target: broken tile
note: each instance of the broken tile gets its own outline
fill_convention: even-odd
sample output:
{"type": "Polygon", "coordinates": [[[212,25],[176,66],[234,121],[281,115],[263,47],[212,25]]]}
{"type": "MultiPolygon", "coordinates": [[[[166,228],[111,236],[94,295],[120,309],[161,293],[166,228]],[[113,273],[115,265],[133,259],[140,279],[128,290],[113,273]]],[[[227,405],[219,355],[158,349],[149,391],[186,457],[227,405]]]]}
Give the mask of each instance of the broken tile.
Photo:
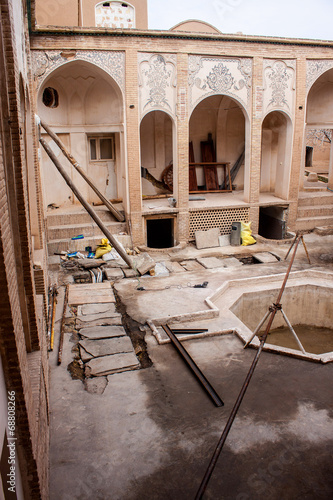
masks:
{"type": "Polygon", "coordinates": [[[218,267],[223,267],[223,261],[220,259],[216,257],[207,257],[205,258],[197,258],[197,261],[203,266],[207,269],[217,268],[218,267]]]}
{"type": "Polygon", "coordinates": [[[129,278],[139,276],[139,273],[133,269],[131,268],[124,268],[123,271],[125,278],[129,278]]]}
{"type": "Polygon", "coordinates": [[[92,339],[97,339],[126,336],[126,332],[122,326],[98,326],[92,327],[83,328],[79,331],[80,335],[92,339]]]}
{"type": "Polygon", "coordinates": [[[94,358],[87,363],[85,367],[85,373],[86,377],[96,377],[108,375],[119,372],[138,369],[141,368],[137,358],[134,353],[122,353],[96,358],[94,358]]]}
{"type": "MultiPolygon", "coordinates": [[[[80,347],[87,353],[89,357],[98,357],[126,352],[134,352],[133,346],[131,340],[128,336],[95,340],[83,340],[79,342],[80,347]]],[[[83,361],[85,361],[82,356],[81,357],[83,361]]]]}
{"type": "Polygon", "coordinates": [[[104,393],[104,391],[107,386],[108,382],[106,377],[96,377],[98,378],[94,378],[86,379],[84,382],[85,388],[88,393],[92,394],[96,394],[100,395],[104,393]]]}
{"type": "Polygon", "coordinates": [[[203,270],[203,265],[202,267],[200,263],[195,260],[186,260],[188,261],[183,261],[180,263],[186,271],[198,271],[203,270]]]}
{"type": "Polygon", "coordinates": [[[184,269],[178,262],[166,261],[165,264],[170,273],[175,273],[184,272],[184,269]]]}
{"type": "Polygon", "coordinates": [[[115,303],[111,303],[109,304],[88,304],[80,305],[77,310],[77,316],[83,316],[99,314],[104,313],[111,314],[115,312],[116,312],[116,310],[115,303]]]}
{"type": "Polygon", "coordinates": [[[141,275],[142,275],[146,274],[149,270],[155,267],[155,263],[154,259],[151,258],[147,252],[143,252],[134,257],[133,260],[135,267],[141,275]]]}
{"type": "Polygon", "coordinates": [[[116,314],[112,317],[104,316],[106,317],[100,317],[99,315],[95,315],[93,316],[94,320],[91,316],[82,317],[82,318],[82,322],[81,319],[76,319],[76,328],[79,329],[98,326],[110,326],[114,325],[115,326],[119,325],[120,326],[122,325],[122,321],[121,314],[115,313],[116,314]],[[83,320],[84,318],[85,320],[84,322],[83,320]]]}
{"type": "Polygon", "coordinates": [[[261,252],[253,254],[253,258],[262,263],[270,263],[277,262],[279,259],[274,255],[269,252],[261,252]]]}
{"type": "Polygon", "coordinates": [[[213,228],[206,231],[196,231],[195,233],[195,237],[196,245],[197,249],[201,249],[215,247],[219,246],[219,242],[220,230],[219,228],[213,228]]]}

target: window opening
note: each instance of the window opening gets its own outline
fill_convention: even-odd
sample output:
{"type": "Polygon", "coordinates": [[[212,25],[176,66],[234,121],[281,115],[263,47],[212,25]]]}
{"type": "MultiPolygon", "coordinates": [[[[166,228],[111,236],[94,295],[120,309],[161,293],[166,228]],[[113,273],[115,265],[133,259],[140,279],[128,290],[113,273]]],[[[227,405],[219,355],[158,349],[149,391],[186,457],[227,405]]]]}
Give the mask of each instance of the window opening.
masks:
{"type": "Polygon", "coordinates": [[[44,89],[42,97],[42,101],[44,105],[51,108],[54,108],[58,107],[59,103],[59,96],[57,90],[51,87],[48,87],[44,89]]]}
{"type": "Polygon", "coordinates": [[[114,139],[112,136],[108,137],[101,136],[103,137],[97,137],[89,138],[89,142],[90,158],[91,161],[112,160],[114,159],[114,139]]]}

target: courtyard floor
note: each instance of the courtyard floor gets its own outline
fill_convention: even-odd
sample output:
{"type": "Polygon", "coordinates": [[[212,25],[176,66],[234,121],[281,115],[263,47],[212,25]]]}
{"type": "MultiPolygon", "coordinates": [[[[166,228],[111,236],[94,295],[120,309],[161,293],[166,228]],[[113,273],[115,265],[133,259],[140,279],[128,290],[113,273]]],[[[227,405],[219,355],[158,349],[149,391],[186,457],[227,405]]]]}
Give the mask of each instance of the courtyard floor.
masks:
{"type": "MultiPolygon", "coordinates": [[[[151,319],[196,312],[213,292],[226,281],[243,277],[251,278],[284,274],[289,263],[282,261],[274,263],[171,273],[168,277],[140,278],[140,285],[146,289],[138,292],[138,279],[121,279],[114,288],[129,319],[126,327],[144,330],[146,347],[146,368],[108,375],[103,394],[88,392],[83,381],[72,377],[68,369],[73,360],[77,338],[69,310],[61,365],[57,366],[58,336],[60,328],[64,287],[60,287],[58,299],[55,348],[50,355],[50,500],[181,500],[194,499],[213,452],[241,388],[256,351],[250,348],[244,349],[241,340],[233,333],[185,340],[183,344],[223,400],[225,406],[216,408],[188,369],[171,344],[159,344],[146,322],[151,319]],[[193,288],[205,281],[209,282],[206,288],[193,288]]],[[[322,364],[270,353],[263,352],[248,389],[207,488],[204,499],[225,500],[329,499],[333,494],[333,418],[332,363],[322,364]]],[[[225,247],[198,251],[192,245],[176,252],[150,254],[158,261],[170,260],[177,262],[212,256],[221,257],[265,251],[271,252],[283,258],[291,243],[259,242],[252,247],[225,247]]],[[[333,236],[322,236],[312,233],[304,236],[312,263],[308,264],[303,247],[299,247],[293,270],[314,269],[333,273],[333,236]]],[[[213,320],[215,330],[220,318],[207,319],[207,326],[213,320]]]]}

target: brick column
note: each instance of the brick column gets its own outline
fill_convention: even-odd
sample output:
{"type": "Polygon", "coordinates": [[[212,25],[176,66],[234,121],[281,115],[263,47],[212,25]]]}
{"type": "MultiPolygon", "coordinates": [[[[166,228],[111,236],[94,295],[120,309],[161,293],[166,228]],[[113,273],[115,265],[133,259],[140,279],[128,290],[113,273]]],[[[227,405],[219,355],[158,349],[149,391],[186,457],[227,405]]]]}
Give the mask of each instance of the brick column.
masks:
{"type": "Polygon", "coordinates": [[[250,157],[249,174],[245,173],[244,199],[251,204],[249,218],[252,223],[252,231],[257,233],[259,224],[259,211],[260,179],[261,157],[262,116],[263,94],[263,58],[259,57],[254,57],[253,62],[252,91],[252,109],[251,138],[246,137],[246,148],[250,147],[250,157]]]}
{"type": "Polygon", "coordinates": [[[305,151],[306,147],[305,126],[306,91],[306,58],[297,58],[296,77],[296,103],[294,129],[294,134],[290,180],[289,192],[288,197],[289,204],[288,227],[292,230],[294,229],[297,217],[298,197],[299,191],[303,185],[303,179],[305,163],[305,151]]]}
{"type": "Polygon", "coordinates": [[[176,167],[174,171],[174,195],[177,200],[177,208],[179,209],[178,218],[178,233],[176,236],[178,243],[187,242],[189,238],[189,215],[188,211],[189,199],[189,127],[188,104],[188,54],[177,54],[177,126],[176,141],[174,141],[174,148],[176,148],[176,167]]]}
{"type": "Polygon", "coordinates": [[[125,91],[126,138],[127,146],[127,181],[126,183],[129,199],[131,228],[133,241],[134,245],[141,245],[145,243],[144,238],[144,231],[142,215],[142,193],[141,180],[140,157],[139,109],[138,96],[138,75],[137,52],[134,48],[126,50],[125,91]]]}

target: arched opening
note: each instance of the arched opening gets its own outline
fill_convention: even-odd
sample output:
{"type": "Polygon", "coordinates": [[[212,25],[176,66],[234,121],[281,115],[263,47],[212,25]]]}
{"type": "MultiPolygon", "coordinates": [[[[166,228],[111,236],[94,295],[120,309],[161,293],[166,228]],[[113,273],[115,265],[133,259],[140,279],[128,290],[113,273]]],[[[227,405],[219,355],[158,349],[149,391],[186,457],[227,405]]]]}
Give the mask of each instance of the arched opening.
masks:
{"type": "Polygon", "coordinates": [[[332,143],[333,131],[333,68],[319,77],[312,86],[309,92],[307,100],[305,143],[305,147],[312,148],[311,163],[309,160],[309,153],[305,160],[305,174],[304,179],[308,187],[315,184],[309,182],[311,178],[316,183],[316,187],[333,187],[333,148],[332,143]]]}
{"type": "Polygon", "coordinates": [[[190,191],[222,191],[230,188],[228,179],[225,175],[227,171],[225,167],[219,163],[225,163],[230,165],[232,189],[240,191],[244,190],[245,184],[245,151],[246,121],[244,109],[233,99],[224,95],[215,95],[207,98],[200,102],[192,112],[189,125],[190,163],[199,163],[216,162],[217,166],[212,165],[208,174],[205,165],[195,165],[192,169],[190,165],[190,191]]]}
{"type": "Polygon", "coordinates": [[[120,1],[107,1],[99,3],[95,6],[95,23],[96,27],[107,27],[116,29],[117,28],[126,29],[135,28],[135,11],[134,7],[126,2],[120,1]]]}
{"type": "Polygon", "coordinates": [[[166,194],[172,197],[173,192],[174,170],[173,126],[173,122],[170,116],[166,113],[162,111],[151,111],[143,117],[140,126],[140,144],[141,156],[142,178],[142,192],[143,196],[166,194]]]}
{"type": "Polygon", "coordinates": [[[292,136],[292,124],[290,118],[285,114],[279,111],[274,111],[265,116],[262,126],[261,168],[260,185],[260,192],[272,193],[279,198],[286,199],[288,198],[290,175],[292,136]]]}
{"type": "MultiPolygon", "coordinates": [[[[124,154],[125,147],[124,140],[123,98],[120,89],[113,79],[101,69],[85,61],[77,60],[65,64],[53,71],[43,83],[39,91],[37,107],[39,115],[58,135],[67,148],[106,198],[113,200],[125,197],[126,191],[125,159],[124,154]],[[49,106],[49,101],[57,106],[49,106]],[[45,104],[45,91],[48,98],[45,104]]],[[[74,196],[48,157],[43,151],[42,158],[42,171],[45,205],[65,206],[75,203],[74,196]]],[[[91,203],[99,203],[99,199],[64,157],[58,148],[53,147],[63,165],[85,198],[91,203]]],[[[46,141],[51,142],[49,137],[45,135],[46,141]]]]}

